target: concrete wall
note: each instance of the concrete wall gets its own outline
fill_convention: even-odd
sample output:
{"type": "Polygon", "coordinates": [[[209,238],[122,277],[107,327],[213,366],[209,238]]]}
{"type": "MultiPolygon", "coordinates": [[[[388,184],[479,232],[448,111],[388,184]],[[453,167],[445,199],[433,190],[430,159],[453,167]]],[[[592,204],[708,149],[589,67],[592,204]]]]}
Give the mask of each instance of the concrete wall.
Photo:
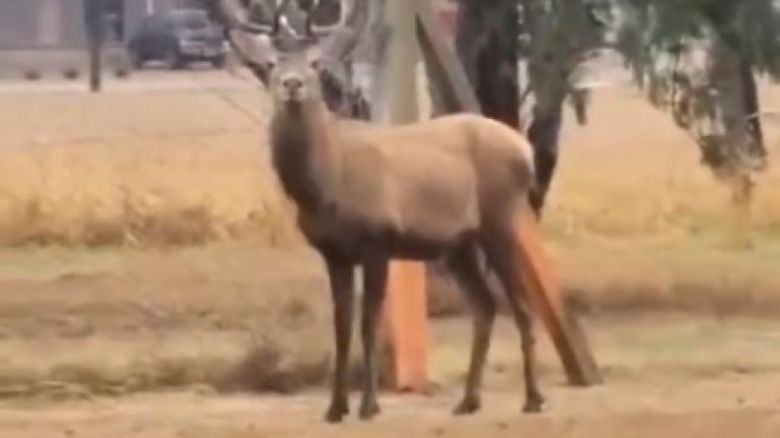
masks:
{"type": "MultiPolygon", "coordinates": [[[[38,72],[45,77],[62,75],[66,71],[72,70],[85,71],[86,65],[86,55],[84,51],[86,38],[83,20],[83,0],[0,0],[0,78],[17,78],[30,72],[38,72]]],[[[121,47],[111,47],[106,54],[107,66],[116,66],[126,64],[125,56],[121,47]]],[[[123,0],[126,5],[144,3],[146,0],[123,0]]]]}
{"type": "Polygon", "coordinates": [[[27,49],[76,48],[82,46],[84,41],[82,9],[81,0],[0,0],[0,49],[27,49]]]}
{"type": "Polygon", "coordinates": [[[41,9],[42,0],[0,0],[0,48],[10,48],[27,47],[37,43],[38,14],[41,9]]]}
{"type": "MultiPolygon", "coordinates": [[[[0,0],[0,50],[47,49],[59,48],[66,49],[75,49],[84,47],[85,41],[83,18],[83,0],[0,0]]],[[[186,5],[188,0],[122,0],[124,5],[123,25],[125,38],[136,29],[148,11],[163,12],[179,5],[186,5]]]]}
{"type": "MultiPolygon", "coordinates": [[[[68,71],[77,71],[83,74],[86,70],[85,35],[83,19],[83,0],[0,0],[0,79],[19,78],[34,72],[46,77],[61,77],[68,71]]],[[[137,29],[143,19],[150,11],[161,13],[178,6],[193,6],[192,0],[118,0],[123,2],[122,26],[125,40],[137,29]]],[[[129,64],[124,46],[121,42],[109,44],[105,52],[107,68],[126,69],[129,64]]]]}
{"type": "Polygon", "coordinates": [[[85,46],[86,38],[84,27],[83,7],[82,0],[58,0],[63,4],[60,10],[63,23],[61,37],[61,45],[66,47],[75,48],[81,48],[85,46]]]}

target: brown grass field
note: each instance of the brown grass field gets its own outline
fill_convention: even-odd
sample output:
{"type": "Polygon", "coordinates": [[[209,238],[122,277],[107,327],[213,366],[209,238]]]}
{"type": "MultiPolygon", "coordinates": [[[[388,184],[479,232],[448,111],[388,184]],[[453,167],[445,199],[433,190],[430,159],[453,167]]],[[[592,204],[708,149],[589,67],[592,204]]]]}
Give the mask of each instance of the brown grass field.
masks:
{"type": "MultiPolygon", "coordinates": [[[[268,162],[263,130],[267,103],[261,90],[235,83],[221,91],[131,87],[93,96],[70,92],[0,91],[0,304],[0,436],[30,438],[57,436],[101,437],[412,436],[597,436],[779,436],[780,364],[780,277],[776,272],[780,258],[780,168],[774,164],[780,150],[780,122],[765,122],[773,161],[761,180],[748,228],[737,228],[727,191],[698,164],[698,150],[664,113],[651,108],[630,88],[605,89],[595,95],[590,124],[580,128],[567,120],[562,143],[562,160],[544,224],[545,239],[556,262],[567,299],[579,311],[607,382],[601,387],[578,391],[564,385],[560,366],[545,336],[541,336],[543,382],[550,399],[549,412],[537,417],[519,416],[520,380],[518,342],[509,322],[501,321],[496,331],[487,378],[484,412],[472,418],[452,420],[448,411],[456,402],[466,365],[469,322],[458,314],[460,299],[445,287],[431,293],[432,314],[457,313],[433,320],[432,378],[442,386],[432,397],[385,394],[384,415],[374,423],[327,427],[321,423],[330,354],[330,307],[322,270],[315,255],[302,246],[291,225],[291,209],[280,196],[268,162]]],[[[765,106],[780,108],[780,87],[765,87],[762,96],[765,106]]],[[[200,86],[226,80],[201,71],[186,78],[200,86]]]]}

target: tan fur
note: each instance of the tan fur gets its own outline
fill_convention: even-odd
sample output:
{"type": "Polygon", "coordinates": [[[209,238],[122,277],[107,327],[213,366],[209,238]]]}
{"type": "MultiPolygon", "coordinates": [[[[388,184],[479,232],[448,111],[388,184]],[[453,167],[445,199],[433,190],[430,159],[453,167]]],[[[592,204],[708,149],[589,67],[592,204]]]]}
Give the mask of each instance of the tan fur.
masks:
{"type": "Polygon", "coordinates": [[[528,309],[521,295],[514,244],[517,213],[525,204],[533,178],[533,156],[529,143],[505,125],[478,115],[458,114],[403,126],[383,127],[361,122],[336,119],[312,90],[279,94],[271,134],[274,164],[284,188],[299,208],[299,228],[326,261],[334,300],[337,360],[331,405],[325,418],[338,422],[348,411],[346,374],[352,314],[352,270],[356,264],[364,268],[363,336],[366,374],[360,416],[367,420],[379,412],[376,394],[375,334],[386,286],[388,261],[393,258],[425,260],[443,258],[461,285],[475,311],[475,332],[465,397],[454,412],[462,415],[480,409],[479,388],[496,307],[478,261],[481,252],[501,279],[522,338],[527,412],[538,412],[544,402],[536,384],[534,340],[528,309]]]}
{"type": "MultiPolygon", "coordinates": [[[[319,158],[323,167],[328,160],[328,179],[332,182],[328,195],[330,208],[324,213],[311,206],[299,205],[304,230],[315,243],[325,238],[334,243],[344,231],[330,226],[334,219],[330,215],[335,211],[347,221],[358,220],[367,227],[428,242],[432,245],[424,254],[391,254],[399,258],[426,259],[433,253],[441,253],[459,241],[460,236],[477,232],[485,221],[514,218],[514,213],[525,201],[532,179],[532,149],[527,141],[505,125],[478,115],[463,114],[446,116],[427,121],[399,127],[384,127],[357,121],[337,120],[322,107],[311,110],[323,112],[316,117],[330,126],[316,135],[318,147],[329,150],[329,156],[319,158]]],[[[285,145],[276,145],[275,154],[285,153],[285,145]]]]}
{"type": "Polygon", "coordinates": [[[380,127],[357,122],[340,122],[334,135],[342,156],[341,181],[346,193],[338,197],[347,211],[353,210],[370,212],[400,233],[410,232],[437,241],[453,241],[462,233],[479,229],[481,221],[506,214],[499,211],[516,209],[524,198],[532,178],[532,153],[529,144],[504,125],[482,117],[466,114],[449,116],[401,127],[380,127]]]}

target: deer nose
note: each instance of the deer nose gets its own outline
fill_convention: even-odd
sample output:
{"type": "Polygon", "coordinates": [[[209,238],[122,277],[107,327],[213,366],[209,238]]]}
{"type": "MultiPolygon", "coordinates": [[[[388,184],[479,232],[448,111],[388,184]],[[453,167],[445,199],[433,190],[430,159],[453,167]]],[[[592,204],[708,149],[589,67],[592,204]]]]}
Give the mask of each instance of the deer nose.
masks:
{"type": "Polygon", "coordinates": [[[303,87],[303,82],[300,78],[296,77],[290,77],[283,80],[282,84],[284,88],[290,91],[297,91],[303,87]]]}

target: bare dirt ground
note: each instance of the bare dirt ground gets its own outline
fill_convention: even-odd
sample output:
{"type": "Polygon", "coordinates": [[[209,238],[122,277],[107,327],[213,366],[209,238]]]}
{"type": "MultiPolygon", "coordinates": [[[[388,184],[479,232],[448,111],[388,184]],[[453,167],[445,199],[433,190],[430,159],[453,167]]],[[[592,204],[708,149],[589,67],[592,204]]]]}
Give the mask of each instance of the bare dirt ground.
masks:
{"type": "Polygon", "coordinates": [[[515,337],[508,323],[500,325],[487,378],[483,412],[469,418],[454,418],[448,413],[458,399],[460,379],[452,377],[463,370],[467,350],[464,341],[468,324],[461,320],[438,321],[435,325],[435,356],[434,377],[443,387],[433,396],[382,394],[383,415],[371,423],[361,423],[351,417],[341,426],[328,425],[320,420],[328,398],[324,390],[308,390],[285,396],[231,393],[221,394],[200,388],[109,397],[99,396],[77,399],[19,398],[0,403],[0,431],[3,436],[29,438],[65,436],[88,437],[217,437],[380,436],[384,437],[413,436],[469,437],[474,436],[598,437],[603,436],[638,437],[776,437],[780,430],[778,386],[780,382],[778,349],[780,328],[776,322],[748,320],[719,321],[685,316],[653,316],[642,317],[641,322],[619,319],[590,321],[589,327],[599,359],[606,372],[606,385],[579,390],[566,386],[550,352],[546,346],[544,384],[549,403],[547,412],[538,416],[520,415],[519,376],[515,337]]]}
{"type": "Polygon", "coordinates": [[[0,403],[0,436],[27,438],[66,436],[87,437],[197,437],[398,436],[493,437],[521,434],[542,437],[652,436],[695,437],[775,437],[780,430],[780,352],[780,324],[771,319],[662,313],[590,316],[583,321],[607,381],[603,386],[587,389],[568,388],[546,337],[540,339],[543,383],[550,406],[540,417],[519,415],[521,384],[517,336],[507,318],[498,322],[487,374],[483,413],[468,419],[454,419],[448,414],[458,398],[468,350],[469,321],[459,317],[434,320],[432,376],[442,388],[431,397],[383,394],[384,415],[371,424],[362,424],[351,418],[342,426],[329,426],[320,421],[327,399],[321,375],[314,387],[277,387],[288,395],[244,393],[272,379],[289,379],[298,369],[289,363],[271,371],[273,358],[260,356],[239,388],[220,387],[221,378],[241,369],[248,351],[256,344],[248,337],[279,333],[290,344],[280,348],[286,358],[316,363],[328,357],[329,335],[325,289],[308,255],[276,253],[264,258],[242,246],[227,245],[175,254],[121,254],[126,272],[107,276],[69,275],[47,280],[40,274],[2,283],[3,335],[0,341],[0,387],[7,398],[0,403]],[[293,311],[302,296],[311,307],[293,311]],[[217,261],[231,254],[243,256],[238,260],[217,261]],[[252,279],[253,265],[265,267],[252,279]],[[284,280],[268,272],[286,272],[284,280]]]}
{"type": "MultiPolygon", "coordinates": [[[[369,425],[353,420],[338,428],[321,423],[330,356],[330,309],[321,266],[313,254],[299,246],[289,228],[289,210],[280,199],[266,160],[263,134],[266,100],[254,86],[211,72],[191,72],[178,79],[157,71],[110,85],[102,96],[86,96],[59,83],[42,92],[17,84],[0,84],[0,321],[0,437],[78,437],[482,436],[594,437],[598,436],[779,437],[780,375],[780,279],[776,271],[780,258],[780,167],[774,165],[761,179],[747,239],[735,242],[727,192],[699,165],[696,147],[671,124],[667,115],[650,108],[629,89],[607,89],[596,94],[589,127],[565,126],[560,177],[554,188],[544,230],[569,299],[577,305],[607,382],[603,386],[582,391],[565,386],[557,360],[545,337],[541,343],[542,373],[550,408],[541,416],[521,416],[518,339],[508,321],[497,326],[481,415],[455,420],[448,413],[457,400],[465,369],[470,325],[464,317],[435,319],[431,373],[442,388],[431,397],[385,394],[383,416],[369,425]]],[[[766,122],[772,158],[780,151],[780,123],[766,122]]],[[[762,96],[766,106],[780,107],[780,89],[768,86],[762,96]]],[[[444,308],[458,300],[445,293],[433,304],[444,308]]]]}
{"type": "Polygon", "coordinates": [[[487,373],[483,413],[469,419],[454,419],[448,414],[458,399],[466,365],[470,324],[463,316],[433,320],[432,377],[441,387],[433,396],[383,394],[384,415],[371,424],[360,424],[352,416],[344,426],[328,426],[320,420],[327,401],[326,385],[331,341],[326,286],[316,259],[308,251],[264,250],[249,242],[217,244],[174,250],[107,249],[102,251],[47,248],[3,251],[0,278],[0,436],[29,438],[65,436],[90,437],[124,437],[443,436],[505,436],[522,433],[540,437],[657,436],[702,437],[775,437],[780,430],[780,394],[780,324],[775,319],[751,316],[662,312],[595,313],[582,320],[606,379],[604,386],[587,389],[568,388],[548,339],[540,337],[541,374],[550,406],[542,416],[523,416],[519,413],[521,384],[517,335],[507,317],[497,325],[487,373]]]}
{"type": "Polygon", "coordinates": [[[624,437],[729,437],[733,436],[776,437],[780,430],[780,416],[777,409],[778,401],[768,402],[767,386],[780,384],[777,378],[748,379],[737,377],[711,381],[676,381],[665,378],[662,382],[645,382],[628,385],[613,382],[608,387],[580,392],[556,387],[550,395],[560,398],[548,413],[535,416],[519,416],[516,398],[504,393],[489,393],[485,411],[469,418],[454,418],[448,413],[453,397],[384,396],[384,414],[371,423],[360,423],[351,419],[338,426],[324,424],[320,418],[324,394],[308,394],[285,397],[214,397],[183,393],[134,396],[122,399],[58,404],[54,406],[38,405],[11,406],[0,410],[0,429],[6,437],[43,438],[65,436],[96,438],[107,437],[222,437],[239,438],[262,437],[399,437],[471,437],[475,436],[494,437],[517,436],[586,438],[607,436],[624,437]]]}

